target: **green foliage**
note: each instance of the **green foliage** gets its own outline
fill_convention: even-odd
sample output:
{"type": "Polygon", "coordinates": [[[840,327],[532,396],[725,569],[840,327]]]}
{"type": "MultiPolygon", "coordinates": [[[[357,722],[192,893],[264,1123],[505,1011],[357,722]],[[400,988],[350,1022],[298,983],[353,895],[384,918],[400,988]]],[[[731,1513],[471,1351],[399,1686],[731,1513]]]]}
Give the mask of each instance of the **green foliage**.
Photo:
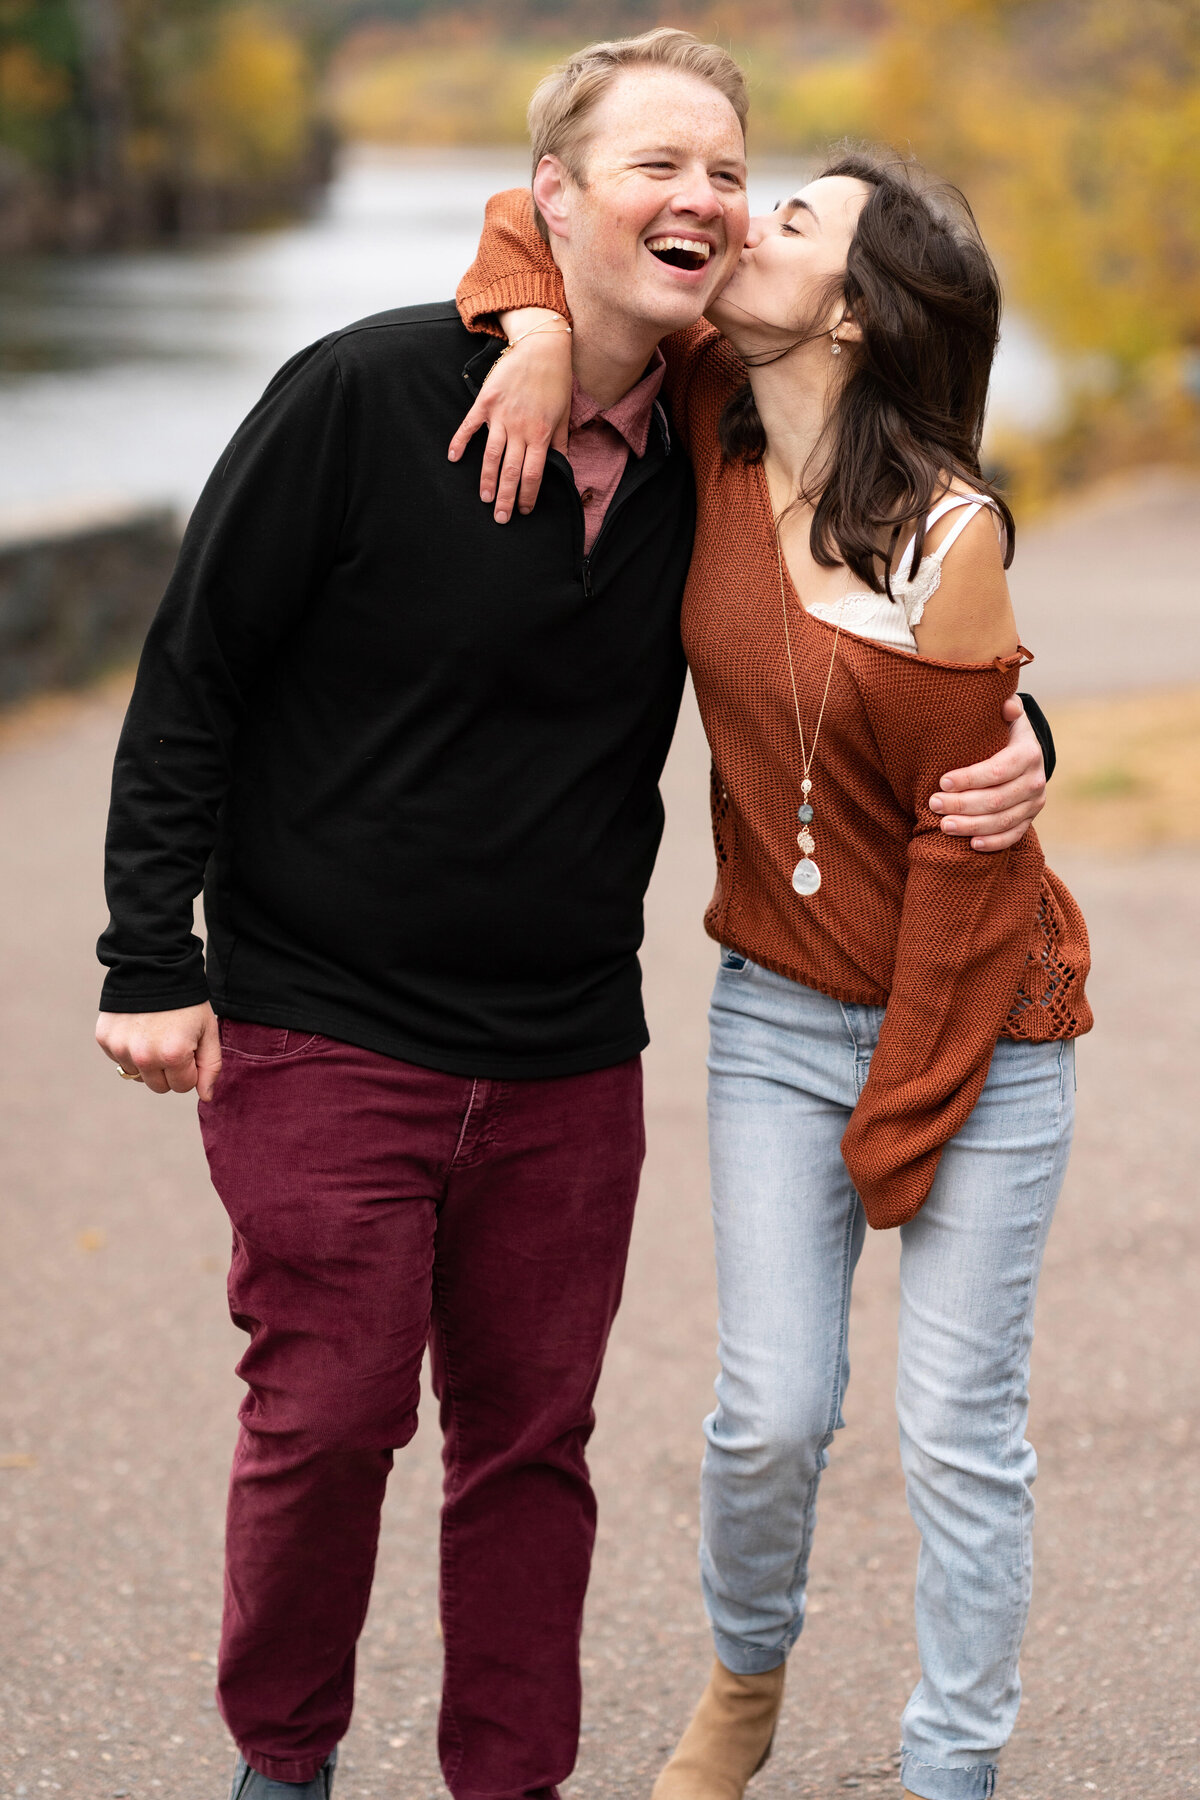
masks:
{"type": "Polygon", "coordinates": [[[1123,764],[1109,764],[1076,779],[1071,785],[1071,794],[1082,799],[1101,800],[1122,799],[1144,793],[1147,783],[1123,764]]]}
{"type": "Polygon", "coordinates": [[[69,0],[0,0],[0,143],[23,160],[58,170],[69,167],[74,147],[73,110],[77,107],[80,90],[79,46],[69,0]]]}

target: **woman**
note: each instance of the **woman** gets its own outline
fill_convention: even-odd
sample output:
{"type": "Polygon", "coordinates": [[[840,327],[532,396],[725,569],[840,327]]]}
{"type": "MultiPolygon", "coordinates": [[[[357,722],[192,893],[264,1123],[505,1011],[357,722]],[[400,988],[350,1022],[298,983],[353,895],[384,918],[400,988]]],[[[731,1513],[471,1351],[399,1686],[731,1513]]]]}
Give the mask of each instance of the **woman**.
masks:
{"type": "MultiPolygon", "coordinates": [[[[941,769],[979,759],[1003,741],[1002,710],[1022,661],[1003,573],[1012,551],[1012,515],[979,469],[979,444],[1001,304],[995,274],[964,201],[930,189],[909,165],[844,155],[752,231],[735,272],[702,325],[667,342],[668,394],[696,466],[699,523],[683,618],[684,643],[712,752],[717,885],[705,925],[723,948],[710,1017],[710,1144],[718,1271],[721,1367],[702,1474],[701,1573],[718,1659],[692,1722],[655,1788],[656,1800],[735,1800],[770,1752],[788,1653],[801,1628],[817,1483],[842,1412],[850,1286],[868,1223],[902,1233],[898,1416],[909,1504],[922,1536],[915,1605],[922,1677],[904,1713],[901,1775],[907,1793],[942,1800],[988,1795],[1020,1701],[1017,1662],[1030,1596],[1033,1452],[1024,1439],[1033,1306],[1044,1244],[1067,1162],[1074,1103],[1073,1038],[1088,1029],[1086,928],[1070,895],[1046,868],[1033,833],[1002,855],[981,857],[942,834],[926,804],[941,769]]],[[[528,302],[566,309],[524,196],[507,203],[505,267],[519,241],[529,264],[528,302]]],[[[492,377],[491,416],[562,349],[536,338],[492,377]]]]}

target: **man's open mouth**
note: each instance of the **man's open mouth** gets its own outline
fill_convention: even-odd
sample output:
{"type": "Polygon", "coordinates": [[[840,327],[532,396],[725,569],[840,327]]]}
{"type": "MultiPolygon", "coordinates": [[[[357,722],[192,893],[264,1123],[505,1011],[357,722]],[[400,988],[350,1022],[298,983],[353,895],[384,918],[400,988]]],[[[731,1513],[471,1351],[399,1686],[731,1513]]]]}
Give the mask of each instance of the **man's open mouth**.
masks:
{"type": "Polygon", "coordinates": [[[693,272],[705,267],[711,255],[711,246],[702,240],[665,236],[646,240],[646,247],[659,260],[673,267],[693,272]]]}

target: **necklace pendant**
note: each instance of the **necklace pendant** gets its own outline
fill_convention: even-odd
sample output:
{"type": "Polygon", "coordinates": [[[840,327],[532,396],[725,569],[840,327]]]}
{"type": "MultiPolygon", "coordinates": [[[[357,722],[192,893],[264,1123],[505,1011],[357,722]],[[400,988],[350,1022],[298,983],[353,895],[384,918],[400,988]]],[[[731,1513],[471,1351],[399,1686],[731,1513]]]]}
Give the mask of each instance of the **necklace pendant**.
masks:
{"type": "Polygon", "coordinates": [[[797,894],[803,897],[809,897],[817,892],[821,884],[821,877],[819,869],[809,856],[805,855],[796,866],[792,878],[792,885],[797,894]]]}

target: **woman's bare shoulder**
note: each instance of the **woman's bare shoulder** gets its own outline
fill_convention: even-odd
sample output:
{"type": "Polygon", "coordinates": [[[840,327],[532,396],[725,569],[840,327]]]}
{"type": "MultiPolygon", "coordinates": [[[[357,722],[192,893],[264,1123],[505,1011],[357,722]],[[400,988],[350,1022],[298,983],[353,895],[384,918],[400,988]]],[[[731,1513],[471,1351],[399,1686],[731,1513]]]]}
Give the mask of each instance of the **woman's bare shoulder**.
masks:
{"type": "Polygon", "coordinates": [[[939,584],[913,629],[919,656],[948,661],[981,662],[1014,652],[1019,641],[1004,566],[1004,550],[997,528],[997,515],[991,506],[984,506],[963,526],[960,508],[953,509],[933,527],[926,541],[926,555],[936,554],[955,531],[954,541],[944,553],[939,584]]]}

